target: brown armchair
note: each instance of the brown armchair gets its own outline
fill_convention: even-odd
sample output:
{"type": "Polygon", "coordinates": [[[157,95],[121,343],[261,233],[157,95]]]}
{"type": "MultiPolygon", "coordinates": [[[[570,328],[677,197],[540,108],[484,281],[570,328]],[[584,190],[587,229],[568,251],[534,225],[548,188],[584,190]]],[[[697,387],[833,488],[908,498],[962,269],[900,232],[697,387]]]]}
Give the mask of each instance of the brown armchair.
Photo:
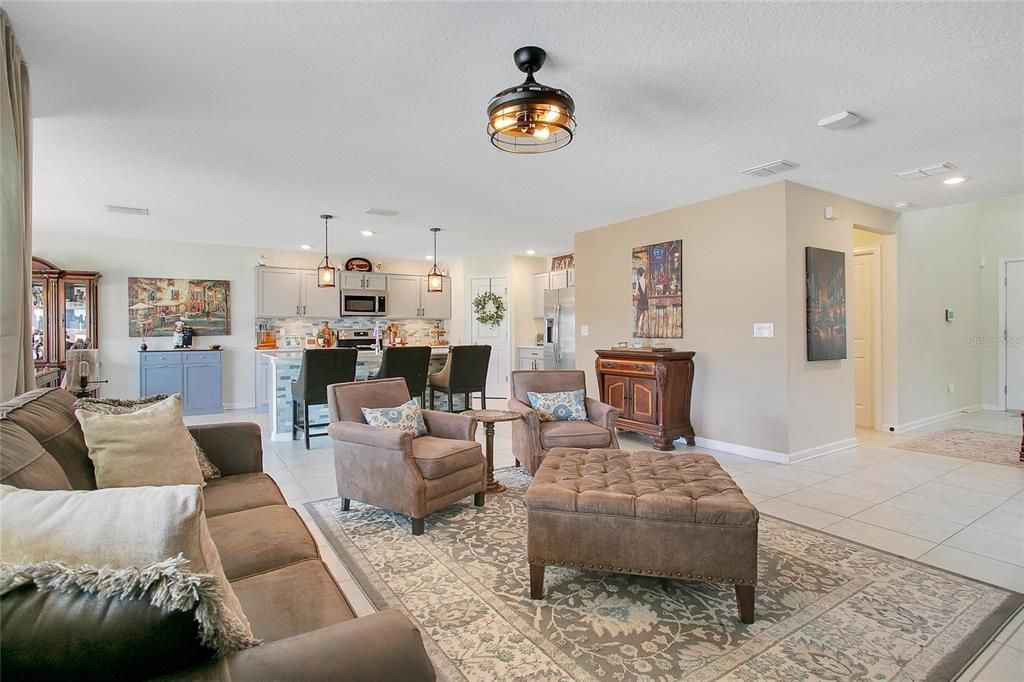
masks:
{"type": "Polygon", "coordinates": [[[475,436],[477,421],[472,417],[426,410],[422,411],[429,435],[414,438],[407,432],[367,425],[360,408],[396,407],[411,399],[403,377],[370,381],[336,384],[327,387],[331,422],[327,429],[333,443],[338,492],[346,511],[352,499],[410,516],[414,536],[424,533],[424,517],[472,494],[475,506],[483,506],[486,480],[486,462],[475,436]]]}
{"type": "Polygon", "coordinates": [[[618,409],[589,397],[584,398],[589,421],[562,421],[540,422],[537,414],[530,406],[527,392],[546,393],[586,389],[584,372],[580,370],[546,370],[542,371],[512,371],[511,376],[512,397],[508,400],[508,409],[522,414],[522,419],[512,423],[513,435],[513,454],[531,473],[535,473],[549,450],[554,447],[604,448],[619,448],[614,424],[620,414],[618,409]]]}

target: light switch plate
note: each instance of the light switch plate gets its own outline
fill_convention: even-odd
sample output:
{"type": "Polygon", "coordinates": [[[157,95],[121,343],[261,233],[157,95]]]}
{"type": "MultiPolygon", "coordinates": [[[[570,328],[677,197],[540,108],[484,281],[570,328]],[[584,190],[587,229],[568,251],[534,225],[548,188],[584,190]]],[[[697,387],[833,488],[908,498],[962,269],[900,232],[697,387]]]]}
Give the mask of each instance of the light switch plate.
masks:
{"type": "Polygon", "coordinates": [[[589,336],[589,325],[581,325],[580,330],[580,335],[584,337],[589,336]]]}
{"type": "Polygon", "coordinates": [[[774,323],[754,323],[753,328],[753,336],[756,338],[770,338],[774,337],[774,323]]]}

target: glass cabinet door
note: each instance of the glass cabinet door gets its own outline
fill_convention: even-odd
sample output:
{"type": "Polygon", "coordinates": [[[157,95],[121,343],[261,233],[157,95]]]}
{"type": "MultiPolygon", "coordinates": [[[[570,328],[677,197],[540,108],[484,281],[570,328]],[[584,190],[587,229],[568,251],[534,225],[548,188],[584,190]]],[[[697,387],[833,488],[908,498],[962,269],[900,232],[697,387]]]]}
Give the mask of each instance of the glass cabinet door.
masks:
{"type": "Polygon", "coordinates": [[[65,342],[65,350],[74,347],[87,348],[92,347],[94,340],[89,337],[89,297],[89,288],[88,283],[83,281],[65,280],[63,284],[63,305],[65,342]]]}
{"type": "Polygon", "coordinates": [[[33,360],[41,363],[49,360],[47,351],[48,347],[47,331],[48,315],[46,300],[46,281],[33,280],[31,293],[32,309],[32,346],[33,360]]]}

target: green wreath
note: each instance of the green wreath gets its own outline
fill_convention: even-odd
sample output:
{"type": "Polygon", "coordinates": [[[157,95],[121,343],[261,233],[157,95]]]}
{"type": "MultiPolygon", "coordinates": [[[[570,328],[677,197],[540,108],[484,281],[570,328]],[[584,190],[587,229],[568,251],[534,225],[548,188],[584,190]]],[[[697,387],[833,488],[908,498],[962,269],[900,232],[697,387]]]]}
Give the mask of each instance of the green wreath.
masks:
{"type": "Polygon", "coordinates": [[[473,306],[475,318],[479,323],[488,325],[492,327],[496,327],[501,324],[504,319],[505,313],[505,303],[503,299],[493,292],[490,291],[479,294],[473,301],[473,306]]]}

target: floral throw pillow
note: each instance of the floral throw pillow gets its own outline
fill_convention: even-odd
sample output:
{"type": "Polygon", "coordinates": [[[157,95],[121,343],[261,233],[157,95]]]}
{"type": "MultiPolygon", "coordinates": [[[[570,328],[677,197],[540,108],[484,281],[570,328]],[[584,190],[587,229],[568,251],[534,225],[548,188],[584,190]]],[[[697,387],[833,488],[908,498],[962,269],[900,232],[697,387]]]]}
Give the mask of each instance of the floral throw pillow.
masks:
{"type": "Polygon", "coordinates": [[[545,393],[527,392],[527,396],[533,409],[537,412],[539,421],[543,422],[554,421],[584,421],[588,419],[585,406],[583,389],[572,391],[545,393]]]}
{"type": "Polygon", "coordinates": [[[361,408],[365,421],[371,426],[396,429],[410,433],[414,437],[424,436],[428,434],[421,410],[414,398],[397,407],[381,408],[361,408]]]}

